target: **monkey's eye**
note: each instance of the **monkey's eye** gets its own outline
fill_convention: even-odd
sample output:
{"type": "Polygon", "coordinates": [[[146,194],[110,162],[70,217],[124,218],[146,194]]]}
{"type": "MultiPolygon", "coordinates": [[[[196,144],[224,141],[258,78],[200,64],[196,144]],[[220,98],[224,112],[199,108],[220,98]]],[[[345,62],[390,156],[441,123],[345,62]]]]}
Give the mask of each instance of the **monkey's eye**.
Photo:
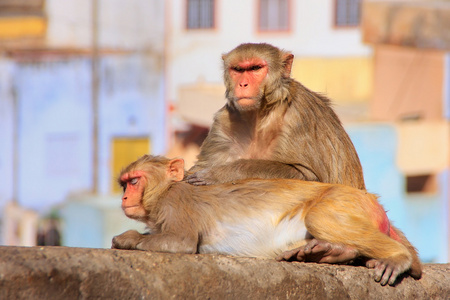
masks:
{"type": "Polygon", "coordinates": [[[255,65],[250,67],[250,71],[255,71],[259,70],[264,66],[259,65],[255,65]]]}
{"type": "Polygon", "coordinates": [[[130,184],[134,185],[137,184],[138,180],[138,178],[133,178],[130,180],[130,184]]]}
{"type": "Polygon", "coordinates": [[[242,73],[246,70],[245,69],[238,66],[234,66],[236,67],[232,67],[232,70],[238,72],[238,73],[242,73]]]}

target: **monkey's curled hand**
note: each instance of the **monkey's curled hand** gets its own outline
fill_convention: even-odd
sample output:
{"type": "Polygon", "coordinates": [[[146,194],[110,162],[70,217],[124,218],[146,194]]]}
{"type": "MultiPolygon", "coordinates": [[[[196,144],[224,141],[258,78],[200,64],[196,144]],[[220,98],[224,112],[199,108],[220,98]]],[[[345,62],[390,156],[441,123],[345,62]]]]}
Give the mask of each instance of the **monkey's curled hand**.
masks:
{"type": "Polygon", "coordinates": [[[312,239],[306,245],[290,250],[284,252],[279,255],[276,259],[278,261],[296,261],[305,262],[328,263],[332,264],[339,263],[347,263],[351,261],[359,256],[358,250],[339,244],[333,244],[322,240],[312,239]]]}
{"type": "Polygon", "coordinates": [[[206,168],[187,176],[184,180],[185,181],[190,184],[198,186],[203,185],[210,185],[218,183],[219,181],[216,177],[213,171],[209,168],[206,168]]]}
{"type": "Polygon", "coordinates": [[[117,236],[113,237],[112,241],[112,245],[111,248],[114,249],[121,249],[132,250],[136,249],[137,244],[142,240],[144,235],[135,230],[129,230],[117,236]]]}

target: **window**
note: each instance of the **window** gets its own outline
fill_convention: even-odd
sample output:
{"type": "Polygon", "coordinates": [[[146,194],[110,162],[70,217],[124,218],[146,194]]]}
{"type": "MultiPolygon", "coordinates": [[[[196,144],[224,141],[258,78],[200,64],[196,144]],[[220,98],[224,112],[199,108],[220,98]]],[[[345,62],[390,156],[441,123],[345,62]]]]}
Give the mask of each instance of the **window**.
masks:
{"type": "Polygon", "coordinates": [[[285,31],[289,30],[289,0],[259,0],[259,22],[258,26],[260,31],[285,31]]]}
{"type": "Polygon", "coordinates": [[[110,177],[111,179],[111,189],[113,193],[121,193],[122,191],[116,180],[117,180],[118,176],[122,169],[132,162],[138,159],[142,155],[150,153],[151,143],[148,137],[117,137],[112,139],[112,173],[110,177]]]}
{"type": "Polygon", "coordinates": [[[3,41],[10,42],[10,41],[14,42],[20,39],[26,39],[30,38],[35,39],[43,39],[46,31],[47,25],[45,18],[44,8],[45,4],[45,0],[0,0],[0,41],[0,45],[3,41]]]}
{"type": "Polygon", "coordinates": [[[360,24],[361,6],[361,0],[335,0],[335,25],[339,27],[352,26],[357,26],[360,24]]]}
{"type": "Polygon", "coordinates": [[[215,24],[214,16],[215,0],[187,0],[187,29],[203,29],[214,28],[215,24]]]}
{"type": "Polygon", "coordinates": [[[433,174],[424,174],[426,175],[407,176],[406,179],[406,189],[407,193],[435,193],[438,189],[438,185],[436,176],[433,174]]]}
{"type": "Polygon", "coordinates": [[[36,15],[40,16],[43,15],[44,0],[0,0],[0,16],[15,16],[32,15],[36,15]]]}

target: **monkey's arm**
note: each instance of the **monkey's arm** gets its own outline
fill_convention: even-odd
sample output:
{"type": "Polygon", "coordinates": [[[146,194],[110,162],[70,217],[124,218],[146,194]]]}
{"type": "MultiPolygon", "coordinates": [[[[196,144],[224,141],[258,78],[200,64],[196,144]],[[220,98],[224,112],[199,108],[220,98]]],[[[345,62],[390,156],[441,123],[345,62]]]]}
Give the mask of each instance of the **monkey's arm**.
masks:
{"type": "MultiPolygon", "coordinates": [[[[152,251],[179,253],[196,253],[199,239],[199,223],[195,222],[196,218],[193,213],[191,214],[187,213],[185,207],[179,204],[182,190],[176,190],[176,188],[171,188],[172,194],[166,193],[165,198],[159,200],[159,211],[153,219],[149,217],[148,222],[154,225],[154,233],[148,234],[141,234],[135,230],[130,230],[113,238],[112,243],[112,248],[121,249],[152,251]]],[[[192,206],[195,207],[194,201],[191,202],[192,206]]]]}
{"type": "Polygon", "coordinates": [[[136,250],[153,251],[164,252],[193,254],[197,252],[197,239],[191,238],[187,236],[186,237],[176,234],[162,233],[157,234],[151,234],[144,237],[136,246],[136,250]]]}
{"type": "Polygon", "coordinates": [[[310,180],[319,180],[308,168],[299,164],[288,164],[280,162],[267,160],[247,159],[240,159],[227,164],[205,168],[197,171],[193,168],[195,172],[185,177],[185,181],[194,185],[207,185],[228,182],[236,180],[251,178],[268,179],[278,178],[310,180]]]}
{"type": "Polygon", "coordinates": [[[136,250],[181,253],[187,253],[192,254],[197,252],[197,240],[186,236],[182,236],[175,234],[162,233],[152,234],[141,234],[135,230],[129,230],[113,238],[112,243],[112,248],[115,249],[136,250]]]}

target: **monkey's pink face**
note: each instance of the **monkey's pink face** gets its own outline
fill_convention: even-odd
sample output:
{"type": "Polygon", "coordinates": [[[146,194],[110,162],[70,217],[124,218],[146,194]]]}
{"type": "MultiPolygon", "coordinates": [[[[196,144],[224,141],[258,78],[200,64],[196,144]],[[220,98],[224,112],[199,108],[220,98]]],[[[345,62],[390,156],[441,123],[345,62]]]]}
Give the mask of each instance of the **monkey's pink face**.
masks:
{"type": "Polygon", "coordinates": [[[143,171],[135,171],[126,173],[121,176],[120,179],[121,184],[124,189],[124,193],[122,199],[122,208],[126,216],[132,218],[141,218],[146,216],[146,212],[142,202],[143,196],[147,181],[143,171]]]}
{"type": "Polygon", "coordinates": [[[241,107],[253,106],[260,100],[261,90],[261,86],[268,73],[268,65],[265,60],[258,58],[251,58],[253,59],[244,60],[231,65],[229,69],[229,74],[234,87],[234,95],[237,102],[241,107]]]}

